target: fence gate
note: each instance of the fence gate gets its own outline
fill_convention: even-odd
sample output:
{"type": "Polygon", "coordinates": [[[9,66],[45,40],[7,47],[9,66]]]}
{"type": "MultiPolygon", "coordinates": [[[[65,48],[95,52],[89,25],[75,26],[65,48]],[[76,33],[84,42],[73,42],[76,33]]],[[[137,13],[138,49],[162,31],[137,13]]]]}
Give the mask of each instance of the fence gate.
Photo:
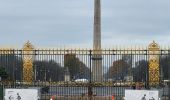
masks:
{"type": "Polygon", "coordinates": [[[152,90],[159,90],[159,97],[163,100],[169,100],[170,94],[169,81],[170,77],[169,73],[170,73],[169,65],[170,67],[170,49],[161,49],[157,43],[153,42],[146,48],[125,49],[117,48],[103,50],[73,49],[35,49],[29,42],[24,45],[23,50],[8,49],[4,49],[0,50],[0,65],[1,87],[4,87],[4,89],[11,88],[20,88],[18,89],[27,88],[31,89],[34,88],[39,89],[40,91],[41,100],[49,100],[50,98],[54,98],[57,100],[114,100],[123,100],[125,93],[125,89],[152,90]]]}

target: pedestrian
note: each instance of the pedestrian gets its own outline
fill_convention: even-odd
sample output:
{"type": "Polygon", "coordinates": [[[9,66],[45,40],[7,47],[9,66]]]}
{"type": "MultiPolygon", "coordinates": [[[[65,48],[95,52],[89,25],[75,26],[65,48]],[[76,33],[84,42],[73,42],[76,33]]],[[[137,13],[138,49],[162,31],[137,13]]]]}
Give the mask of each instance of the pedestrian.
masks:
{"type": "Polygon", "coordinates": [[[17,98],[15,99],[20,100],[21,100],[21,95],[20,97],[19,93],[17,93],[17,98]]]}
{"type": "Polygon", "coordinates": [[[135,83],[134,82],[132,85],[132,89],[134,89],[135,91],[136,87],[135,83]]]}
{"type": "Polygon", "coordinates": [[[146,100],[146,95],[145,93],[141,100],[146,100]]]}
{"type": "Polygon", "coordinates": [[[148,100],[156,100],[152,97],[152,98],[148,100]]]}

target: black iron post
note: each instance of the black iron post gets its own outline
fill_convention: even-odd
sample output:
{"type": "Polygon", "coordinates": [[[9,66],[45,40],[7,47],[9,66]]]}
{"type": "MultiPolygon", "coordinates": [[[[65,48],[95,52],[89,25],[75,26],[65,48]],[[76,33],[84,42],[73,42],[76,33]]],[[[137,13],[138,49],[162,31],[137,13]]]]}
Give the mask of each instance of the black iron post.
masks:
{"type": "MultiPolygon", "coordinates": [[[[146,68],[147,66],[146,71],[146,77],[145,88],[149,90],[150,89],[149,82],[149,63],[147,63],[146,68]]],[[[146,57],[148,62],[148,52],[147,54],[148,51],[146,49],[145,53],[146,51],[146,57]]]]}
{"type": "Polygon", "coordinates": [[[170,68],[168,66],[168,100],[170,100],[170,72],[169,74],[170,68]]]}
{"type": "Polygon", "coordinates": [[[91,63],[92,57],[92,50],[90,50],[90,78],[88,86],[88,94],[89,100],[92,100],[93,91],[92,90],[92,64],[91,66],[92,61],[91,63]]]}
{"type": "Polygon", "coordinates": [[[168,100],[170,100],[170,82],[169,80],[167,84],[168,86],[168,92],[167,90],[168,94],[168,100]]]}

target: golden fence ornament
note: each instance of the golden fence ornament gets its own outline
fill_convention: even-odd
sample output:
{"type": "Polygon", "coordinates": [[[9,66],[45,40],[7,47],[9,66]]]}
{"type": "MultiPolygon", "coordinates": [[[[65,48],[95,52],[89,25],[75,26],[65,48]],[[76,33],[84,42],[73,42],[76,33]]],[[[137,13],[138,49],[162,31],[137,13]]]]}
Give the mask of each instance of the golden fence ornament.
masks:
{"type": "Polygon", "coordinates": [[[34,50],[33,52],[34,49],[32,44],[28,41],[24,46],[23,49],[23,82],[28,83],[26,84],[31,84],[33,81],[33,56],[34,50]]]}
{"type": "Polygon", "coordinates": [[[152,86],[159,85],[160,79],[159,65],[159,61],[160,49],[159,45],[153,41],[149,46],[148,50],[149,49],[148,53],[149,51],[149,85],[152,86]]]}
{"type": "Polygon", "coordinates": [[[14,49],[10,49],[6,48],[8,49],[0,49],[0,55],[7,55],[14,54],[14,49]]]}

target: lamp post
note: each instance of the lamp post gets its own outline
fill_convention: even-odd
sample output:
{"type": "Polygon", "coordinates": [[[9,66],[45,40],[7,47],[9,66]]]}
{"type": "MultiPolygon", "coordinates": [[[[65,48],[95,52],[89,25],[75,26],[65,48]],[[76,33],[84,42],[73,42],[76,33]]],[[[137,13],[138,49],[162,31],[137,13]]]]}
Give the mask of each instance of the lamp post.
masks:
{"type": "Polygon", "coordinates": [[[47,77],[46,68],[45,69],[45,74],[44,81],[46,82],[47,77]]]}
{"type": "Polygon", "coordinates": [[[47,73],[50,72],[50,71],[46,69],[46,66],[44,71],[43,69],[44,73],[45,71],[44,79],[45,83],[47,80],[47,73]]]}
{"type": "Polygon", "coordinates": [[[37,77],[37,68],[36,70],[37,65],[34,65],[34,81],[38,80],[37,79],[36,75],[37,77]]]}
{"type": "MultiPolygon", "coordinates": [[[[38,70],[43,73],[44,73],[44,81],[48,80],[47,79],[47,73],[50,72],[47,68],[46,70],[46,66],[44,69],[38,70]]],[[[42,79],[43,81],[43,78],[42,79]]]]}

